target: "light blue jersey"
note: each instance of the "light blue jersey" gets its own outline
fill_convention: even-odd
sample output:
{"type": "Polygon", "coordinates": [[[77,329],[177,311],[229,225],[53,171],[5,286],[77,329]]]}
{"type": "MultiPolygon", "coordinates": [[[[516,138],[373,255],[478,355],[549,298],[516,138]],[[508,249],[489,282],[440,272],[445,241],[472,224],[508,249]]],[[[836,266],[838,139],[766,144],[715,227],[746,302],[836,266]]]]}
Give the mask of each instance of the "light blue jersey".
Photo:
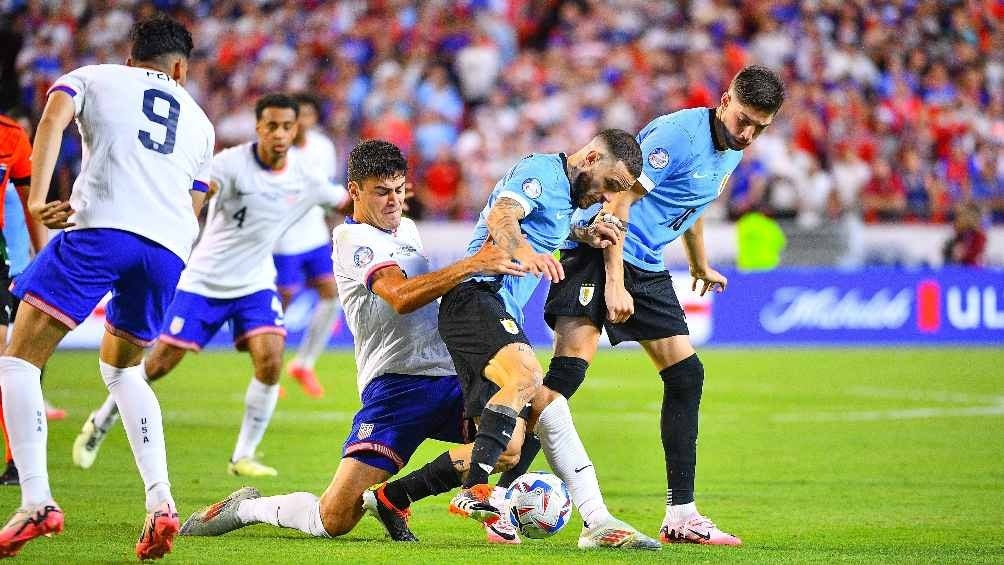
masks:
{"type": "Polygon", "coordinates": [[[7,244],[8,258],[11,278],[23,272],[30,261],[30,240],[24,213],[24,209],[17,191],[13,184],[9,182],[5,194],[3,226],[3,234],[7,244]]]}
{"type": "MultiPolygon", "coordinates": [[[[700,216],[721,193],[733,171],[741,160],[743,152],[728,149],[719,151],[714,145],[711,130],[712,111],[706,107],[682,110],[656,118],[643,128],[637,137],[643,156],[643,171],[639,181],[649,193],[633,205],[630,211],[630,223],[625,243],[624,261],[640,269],[653,272],[665,270],[663,251],[666,245],[676,239],[694,224],[700,216]]],[[[599,212],[600,204],[575,216],[575,224],[587,223],[599,212]]]]}
{"type": "MultiPolygon", "coordinates": [[[[487,218],[492,207],[499,198],[509,198],[519,202],[526,214],[520,222],[520,229],[536,252],[551,253],[563,243],[570,233],[572,213],[575,207],[571,199],[571,187],[566,171],[566,163],[564,154],[530,154],[515,164],[495,186],[480,216],[467,250],[468,256],[478,252],[488,236],[487,218]]],[[[530,299],[541,278],[528,275],[523,277],[503,276],[499,291],[508,312],[519,324],[523,322],[522,309],[530,299]]],[[[474,278],[480,281],[495,281],[499,276],[474,278]]]]}

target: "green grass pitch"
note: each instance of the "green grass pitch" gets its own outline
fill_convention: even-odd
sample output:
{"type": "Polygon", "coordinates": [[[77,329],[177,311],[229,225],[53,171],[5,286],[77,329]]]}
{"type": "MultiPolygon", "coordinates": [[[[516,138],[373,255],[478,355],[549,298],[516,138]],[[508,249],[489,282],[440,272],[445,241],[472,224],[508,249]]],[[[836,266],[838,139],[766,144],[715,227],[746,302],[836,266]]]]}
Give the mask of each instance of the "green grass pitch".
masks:
{"type": "MultiPolygon", "coordinates": [[[[1004,561],[1004,352],[1000,349],[923,350],[890,348],[873,350],[710,350],[702,353],[707,375],[702,408],[697,486],[699,507],[722,527],[742,537],[746,545],[737,549],[671,545],[659,553],[577,551],[578,517],[556,537],[515,547],[487,547],[477,525],[447,514],[447,496],[420,502],[415,507],[411,525],[423,543],[399,546],[386,541],[378,524],[367,517],[350,535],[334,540],[311,539],[295,531],[254,526],[220,538],[179,538],[169,560],[179,563],[447,563],[776,562],[968,563],[1004,561]]],[[[93,352],[60,353],[50,363],[45,386],[48,399],[72,412],[68,420],[50,423],[49,466],[53,492],[67,514],[64,534],[28,544],[18,559],[38,563],[121,562],[135,560],[132,549],[144,516],[142,487],[120,425],[106,442],[94,467],[86,472],[71,466],[70,447],[83,419],[105,395],[93,352]]],[[[654,536],[662,518],[665,481],[658,423],[662,383],[638,350],[601,351],[571,409],[595,465],[611,511],[654,536]]],[[[156,388],[164,409],[173,490],[183,519],[198,508],[227,494],[246,482],[225,473],[243,408],[243,396],[251,370],[247,357],[228,352],[194,355],[156,388]]],[[[320,493],[331,478],[357,402],[353,362],[349,352],[330,352],[318,365],[328,392],[323,400],[308,399],[290,381],[261,449],[265,461],[280,469],[280,477],[253,481],[266,495],[302,490],[320,493]]],[[[445,445],[428,441],[412,460],[409,471],[442,451],[445,445]]],[[[12,511],[18,502],[18,489],[0,487],[3,512],[12,511]]],[[[534,467],[546,468],[541,456],[534,467]]]]}

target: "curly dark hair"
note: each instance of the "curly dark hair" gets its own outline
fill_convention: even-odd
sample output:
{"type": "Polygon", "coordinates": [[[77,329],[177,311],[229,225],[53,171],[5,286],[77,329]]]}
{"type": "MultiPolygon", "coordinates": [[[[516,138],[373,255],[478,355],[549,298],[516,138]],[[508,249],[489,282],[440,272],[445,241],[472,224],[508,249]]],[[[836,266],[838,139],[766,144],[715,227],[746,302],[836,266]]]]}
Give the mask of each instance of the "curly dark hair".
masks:
{"type": "Polygon", "coordinates": [[[780,76],[774,71],[764,66],[758,65],[749,65],[742,69],[734,78],[731,85],[740,103],[771,114],[776,113],[783,103],[785,95],[785,86],[780,76]]]}
{"type": "Polygon", "coordinates": [[[193,49],[193,42],[191,34],[186,27],[177,21],[163,14],[152,17],[138,22],[133,25],[130,31],[129,37],[132,42],[130,57],[137,61],[155,61],[167,55],[176,54],[188,59],[193,49]]]}
{"type": "Polygon", "coordinates": [[[263,96],[256,101],[255,108],[255,112],[256,120],[260,120],[265,109],[268,108],[285,108],[292,109],[297,117],[299,116],[299,104],[295,98],[289,95],[282,93],[271,93],[263,96]]]}
{"type": "Polygon", "coordinates": [[[618,129],[606,129],[599,132],[597,135],[607,146],[610,150],[613,157],[618,160],[623,161],[630,173],[637,178],[642,173],[642,156],[640,147],[634,136],[624,130],[618,129]]]}
{"type": "Polygon", "coordinates": [[[407,161],[399,148],[392,143],[381,140],[366,140],[355,146],[350,153],[348,163],[348,181],[359,182],[368,178],[375,178],[384,179],[407,173],[407,161]]]}
{"type": "Polygon", "coordinates": [[[310,105],[318,116],[322,116],[322,103],[319,97],[311,93],[305,92],[299,92],[292,95],[293,97],[301,107],[310,105]]]}

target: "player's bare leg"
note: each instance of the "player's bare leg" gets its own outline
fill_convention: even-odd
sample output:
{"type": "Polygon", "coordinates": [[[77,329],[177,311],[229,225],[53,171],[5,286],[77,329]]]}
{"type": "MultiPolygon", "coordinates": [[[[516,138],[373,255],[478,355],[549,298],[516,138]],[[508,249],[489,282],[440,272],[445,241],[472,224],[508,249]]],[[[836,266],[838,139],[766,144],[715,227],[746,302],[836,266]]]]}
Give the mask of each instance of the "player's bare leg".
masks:
{"type": "Polygon", "coordinates": [[[663,378],[664,390],[661,427],[668,481],[666,514],[660,531],[660,539],[665,543],[693,543],[713,545],[741,545],[740,539],[717,528],[713,522],[700,514],[694,501],[694,486],[699,409],[704,377],[703,367],[687,335],[680,335],[640,343],[663,378]]]}
{"type": "MultiPolygon", "coordinates": [[[[114,397],[110,394],[101,406],[88,416],[74,442],[72,449],[72,459],[75,465],[84,469],[90,468],[95,461],[101,446],[109,431],[119,419],[119,411],[114,397]]],[[[167,375],[180,363],[189,350],[158,340],[140,365],[143,378],[151,383],[167,375]]]]}
{"type": "Polygon", "coordinates": [[[337,288],[333,278],[308,281],[308,287],[315,289],[318,294],[318,302],[315,307],[306,332],[303,337],[297,354],[290,362],[287,367],[287,373],[297,381],[308,395],[317,398],[323,397],[324,389],[317,377],[314,368],[316,361],[327,345],[333,323],[338,314],[337,303],[337,288]]]}
{"type": "Polygon", "coordinates": [[[250,337],[245,342],[254,367],[254,375],[249,384],[245,399],[245,411],[237,442],[228,469],[231,474],[256,477],[278,475],[276,470],[259,462],[256,457],[256,450],[264,435],[274,411],[278,397],[278,386],[285,340],[284,336],[277,333],[261,333],[250,337]]]}

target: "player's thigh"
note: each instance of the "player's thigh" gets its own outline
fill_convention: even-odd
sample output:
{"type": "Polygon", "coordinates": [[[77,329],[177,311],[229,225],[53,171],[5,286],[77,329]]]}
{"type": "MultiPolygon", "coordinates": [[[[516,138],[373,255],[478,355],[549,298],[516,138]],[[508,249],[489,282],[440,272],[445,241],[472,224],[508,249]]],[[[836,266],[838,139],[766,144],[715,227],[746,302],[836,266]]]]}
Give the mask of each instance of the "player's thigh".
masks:
{"type": "Polygon", "coordinates": [[[277,384],[280,375],[285,341],[285,336],[277,333],[260,333],[249,337],[244,341],[251,357],[256,379],[269,384],[277,384]]]}
{"type": "Polygon", "coordinates": [[[342,459],[332,480],[320,499],[320,510],[322,521],[329,534],[335,536],[345,534],[355,526],[363,515],[362,495],[366,489],[373,485],[387,480],[392,475],[388,471],[371,466],[350,457],[342,459]]]}
{"type": "Polygon", "coordinates": [[[556,318],[554,328],[555,336],[554,357],[577,357],[590,363],[597,351],[600,334],[600,330],[589,317],[579,317],[561,316],[556,318]]]}
{"type": "Polygon", "coordinates": [[[337,298],[337,289],[335,281],[331,245],[325,245],[310,252],[306,255],[303,266],[304,275],[307,281],[307,285],[317,291],[320,298],[326,300],[337,298]]]}
{"type": "Polygon", "coordinates": [[[19,358],[40,368],[44,366],[54,351],[56,347],[70,329],[65,324],[39,309],[29,302],[20,304],[15,322],[10,341],[3,355],[19,358]]]}
{"type": "Polygon", "coordinates": [[[323,279],[311,279],[307,285],[316,290],[320,299],[325,300],[332,300],[337,298],[337,287],[334,278],[327,278],[323,279]]]}
{"type": "Polygon", "coordinates": [[[696,352],[690,341],[689,335],[677,335],[658,339],[640,342],[643,348],[646,352],[658,371],[660,371],[681,361],[691,356],[696,352]]]}
{"type": "Polygon", "coordinates": [[[543,378],[543,370],[531,346],[525,343],[511,343],[502,347],[489,361],[484,370],[485,377],[500,387],[511,386],[540,386],[543,378]]]}

